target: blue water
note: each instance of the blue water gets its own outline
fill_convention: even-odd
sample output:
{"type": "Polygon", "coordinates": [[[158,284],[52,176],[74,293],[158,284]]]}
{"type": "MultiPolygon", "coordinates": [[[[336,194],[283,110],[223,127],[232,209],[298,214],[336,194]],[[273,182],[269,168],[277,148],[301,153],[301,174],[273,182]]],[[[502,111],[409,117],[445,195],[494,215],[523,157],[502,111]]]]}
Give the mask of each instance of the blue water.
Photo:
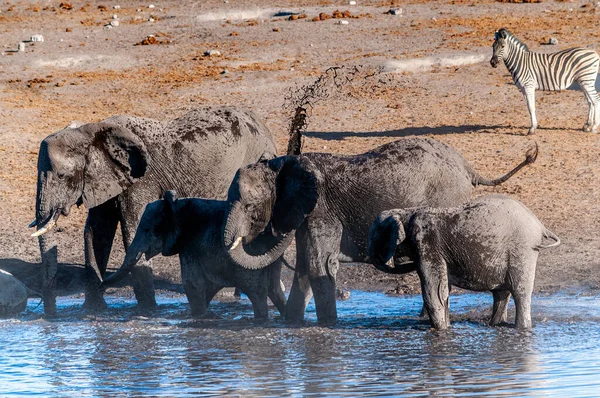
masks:
{"type": "Polygon", "coordinates": [[[330,396],[384,395],[425,396],[600,396],[600,298],[570,295],[534,296],[532,317],[535,325],[531,331],[519,331],[509,327],[486,327],[492,301],[490,294],[451,295],[451,329],[442,332],[431,330],[428,324],[417,317],[422,304],[420,296],[389,297],[378,293],[352,292],[350,300],[338,303],[339,323],[333,327],[318,327],[312,304],[303,325],[290,325],[276,318],[260,323],[253,321],[250,302],[244,299],[238,303],[214,302],[210,305],[216,319],[190,320],[185,298],[159,297],[160,308],[150,316],[138,315],[132,300],[111,299],[109,311],[98,316],[85,315],[80,309],[81,299],[61,298],[58,302],[60,316],[52,321],[41,318],[41,308],[34,309],[34,299],[21,319],[0,320],[0,395],[45,396],[224,396],[330,396]]]}

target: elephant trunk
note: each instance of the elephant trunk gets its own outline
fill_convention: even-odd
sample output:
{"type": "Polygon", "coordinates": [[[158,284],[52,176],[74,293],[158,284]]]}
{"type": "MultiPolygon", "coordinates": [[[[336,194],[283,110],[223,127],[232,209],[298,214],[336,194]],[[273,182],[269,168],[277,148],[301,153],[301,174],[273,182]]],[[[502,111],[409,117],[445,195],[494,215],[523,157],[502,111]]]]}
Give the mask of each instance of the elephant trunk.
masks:
{"type": "Polygon", "coordinates": [[[223,237],[223,244],[226,249],[230,249],[235,248],[234,245],[237,246],[240,242],[240,237],[247,235],[239,226],[240,224],[240,220],[244,220],[244,215],[241,208],[241,206],[238,201],[232,206],[230,210],[227,214],[226,221],[224,225],[222,233],[223,237]]]}
{"type": "Polygon", "coordinates": [[[228,253],[233,262],[246,269],[261,269],[271,264],[283,255],[286,249],[291,243],[294,236],[294,231],[293,231],[279,238],[263,234],[253,241],[251,245],[240,244],[236,245],[228,250],[228,253]],[[248,251],[249,245],[251,249],[257,246],[261,249],[267,247],[268,249],[256,254],[252,253],[248,251]]]}
{"type": "Polygon", "coordinates": [[[56,240],[48,235],[38,236],[38,239],[41,256],[42,291],[42,297],[44,305],[44,313],[48,315],[56,314],[56,283],[58,250],[56,240]]]}
{"type": "Polygon", "coordinates": [[[120,281],[132,271],[135,266],[142,256],[144,252],[139,252],[136,250],[128,250],[122,265],[118,271],[109,277],[104,279],[101,284],[102,287],[108,287],[114,285],[120,281]]]}

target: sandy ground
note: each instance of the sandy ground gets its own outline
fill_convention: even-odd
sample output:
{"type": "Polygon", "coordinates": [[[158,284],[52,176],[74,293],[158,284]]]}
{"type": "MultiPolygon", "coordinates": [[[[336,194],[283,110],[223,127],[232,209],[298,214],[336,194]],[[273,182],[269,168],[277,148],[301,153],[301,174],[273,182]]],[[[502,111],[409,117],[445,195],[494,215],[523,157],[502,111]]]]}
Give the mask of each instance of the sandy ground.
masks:
{"type": "MultiPolygon", "coordinates": [[[[116,2],[75,2],[71,5],[61,1],[3,1],[0,5],[0,168],[0,265],[34,282],[39,255],[37,241],[29,236],[27,226],[34,216],[37,151],[41,140],[74,120],[92,122],[120,113],[163,119],[177,116],[201,104],[234,104],[252,109],[264,118],[274,134],[280,153],[285,153],[290,110],[284,108],[285,93],[312,82],[330,66],[361,66],[366,70],[385,70],[374,78],[356,80],[313,106],[303,150],[351,154],[363,152],[380,144],[409,136],[433,137],[458,149],[484,176],[499,176],[520,161],[534,140],[540,147],[539,160],[503,185],[493,189],[477,188],[476,195],[492,192],[507,193],[523,202],[562,239],[562,246],[540,253],[535,290],[580,289],[591,292],[600,288],[598,220],[600,171],[597,161],[600,150],[598,135],[581,132],[588,110],[581,92],[537,93],[539,129],[535,136],[524,136],[530,123],[523,99],[503,66],[493,70],[489,64],[494,31],[507,26],[534,50],[547,52],[580,45],[600,50],[600,11],[589,1],[545,1],[533,4],[518,4],[490,1],[357,1],[358,5],[349,5],[347,1],[251,1],[247,0],[167,1],[145,2],[124,0],[116,2]],[[320,13],[329,14],[349,10],[342,25],[339,18],[313,21],[320,13]],[[26,42],[24,52],[17,52],[18,43],[40,33],[45,42],[26,42]],[[556,46],[541,45],[551,37],[559,39],[556,46]],[[289,13],[306,14],[306,18],[289,20],[289,13]],[[391,8],[402,8],[401,16],[385,13],[391,8]],[[207,50],[218,50],[221,55],[205,56],[207,50]],[[117,14],[118,26],[107,28],[117,14]],[[153,34],[150,45],[138,45],[153,34]]],[[[83,256],[83,226],[86,210],[81,207],[60,220],[60,263],[75,265],[62,271],[61,286],[77,290],[83,256]]],[[[350,289],[382,290],[399,293],[416,291],[416,276],[400,278],[377,272],[370,266],[352,266],[341,268],[338,285],[350,289]]],[[[176,259],[157,258],[154,263],[157,275],[168,279],[177,274],[176,259]]],[[[124,251],[114,250],[110,266],[119,265],[124,251]]]]}

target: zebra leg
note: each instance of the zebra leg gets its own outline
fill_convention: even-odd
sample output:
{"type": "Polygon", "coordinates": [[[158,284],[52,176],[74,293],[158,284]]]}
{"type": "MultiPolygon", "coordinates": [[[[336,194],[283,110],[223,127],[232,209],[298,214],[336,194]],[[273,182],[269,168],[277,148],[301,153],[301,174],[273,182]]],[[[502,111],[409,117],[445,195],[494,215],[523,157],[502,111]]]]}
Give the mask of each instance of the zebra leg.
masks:
{"type": "Polygon", "coordinates": [[[581,86],[589,106],[588,113],[588,119],[586,124],[584,125],[583,130],[585,132],[597,132],[598,125],[600,124],[600,102],[594,84],[585,84],[585,85],[580,82],[580,86],[581,86]]]}
{"type": "Polygon", "coordinates": [[[528,132],[529,135],[533,134],[538,126],[535,111],[536,113],[535,104],[535,87],[523,87],[523,93],[527,106],[530,116],[531,122],[531,126],[528,132]]]}

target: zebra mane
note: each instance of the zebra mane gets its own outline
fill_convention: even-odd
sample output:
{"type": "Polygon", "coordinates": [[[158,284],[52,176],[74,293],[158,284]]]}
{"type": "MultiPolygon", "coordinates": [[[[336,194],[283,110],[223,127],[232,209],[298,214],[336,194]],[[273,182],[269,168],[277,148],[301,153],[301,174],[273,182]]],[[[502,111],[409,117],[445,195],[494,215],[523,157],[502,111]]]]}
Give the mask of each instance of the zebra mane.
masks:
{"type": "Polygon", "coordinates": [[[506,40],[507,40],[516,46],[520,49],[524,51],[529,51],[527,45],[522,42],[506,28],[501,28],[496,34],[498,37],[503,31],[506,35],[506,40]]]}

